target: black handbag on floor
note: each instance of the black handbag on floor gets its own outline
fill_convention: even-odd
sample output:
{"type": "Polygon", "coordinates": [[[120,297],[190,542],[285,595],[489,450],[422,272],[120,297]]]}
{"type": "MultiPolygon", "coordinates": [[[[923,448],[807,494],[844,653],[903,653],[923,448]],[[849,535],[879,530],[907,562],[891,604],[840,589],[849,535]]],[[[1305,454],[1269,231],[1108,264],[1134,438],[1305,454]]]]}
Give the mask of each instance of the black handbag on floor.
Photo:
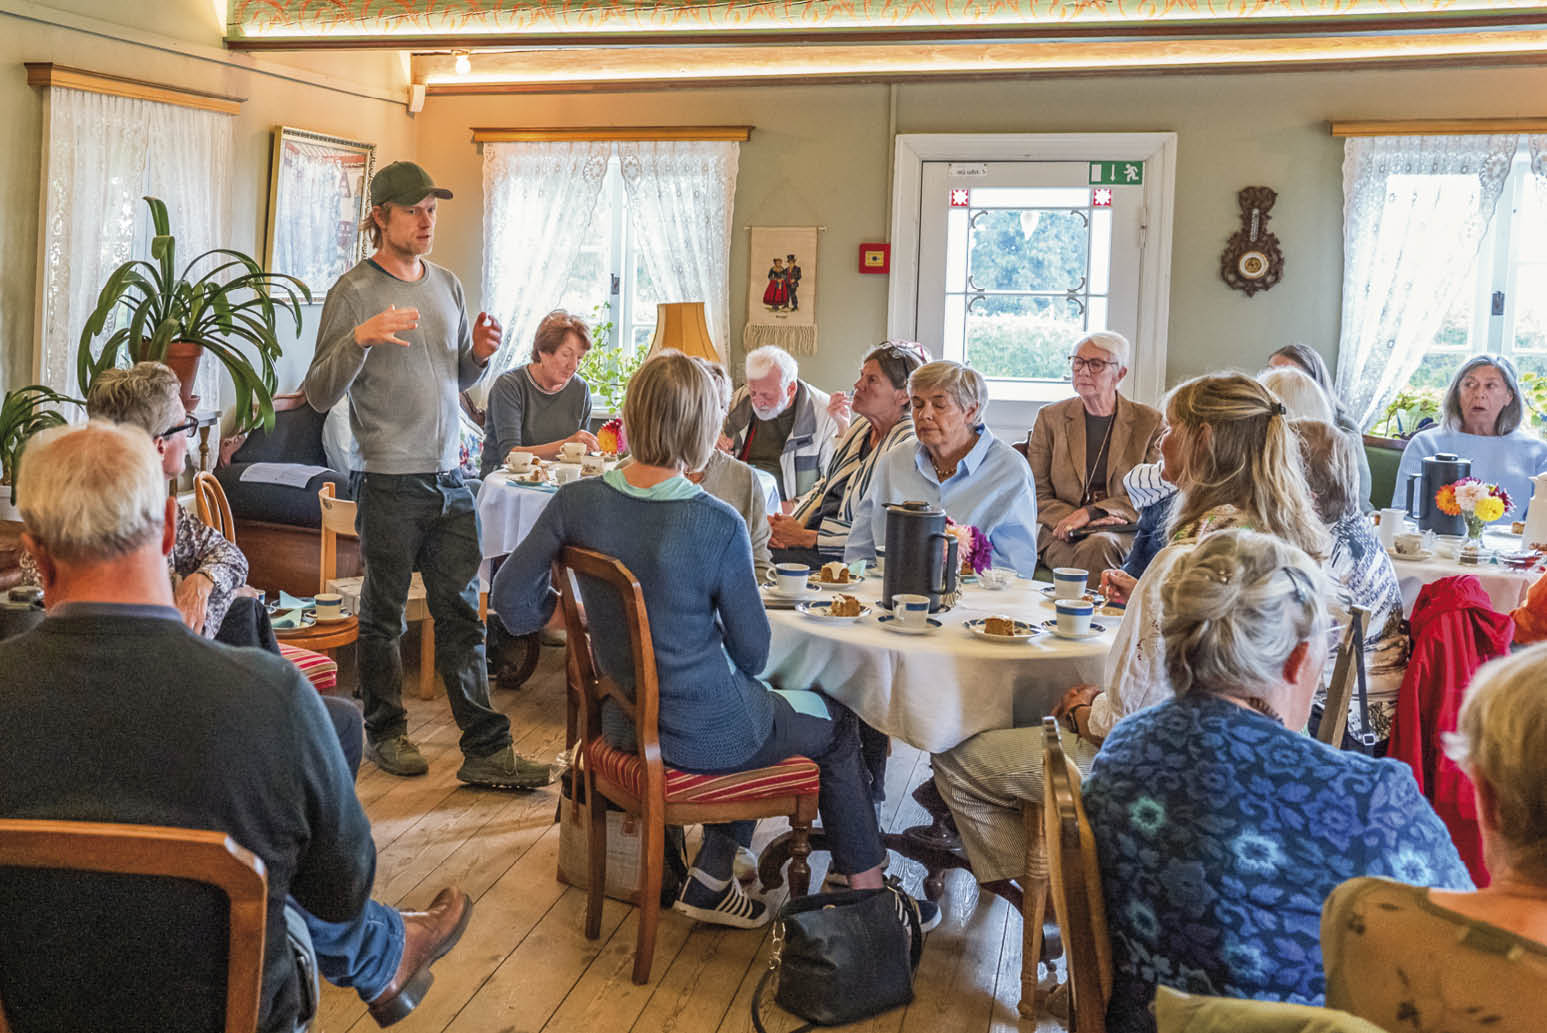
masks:
{"type": "Polygon", "coordinates": [[[769,965],[751,999],[751,1016],[757,1033],[767,1033],[758,1011],[767,982],[777,972],[779,981],[773,997],[778,1005],[808,1022],[790,1033],[804,1033],[816,1025],[837,1025],[862,1019],[910,1002],[913,997],[913,976],[922,954],[923,934],[915,901],[891,885],[885,888],[810,895],[785,904],[775,921],[769,965]]]}

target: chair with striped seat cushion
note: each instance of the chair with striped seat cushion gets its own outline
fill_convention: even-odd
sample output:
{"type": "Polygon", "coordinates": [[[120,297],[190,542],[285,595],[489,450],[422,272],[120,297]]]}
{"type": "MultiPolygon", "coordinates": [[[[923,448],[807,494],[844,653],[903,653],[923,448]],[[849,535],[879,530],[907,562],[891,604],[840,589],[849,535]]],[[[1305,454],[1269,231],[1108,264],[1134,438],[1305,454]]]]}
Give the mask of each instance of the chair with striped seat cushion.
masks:
{"type": "Polygon", "coordinates": [[[789,876],[792,895],[804,895],[809,890],[809,831],[818,809],[819,775],[816,763],[799,756],[768,767],[722,775],[696,775],[667,768],[661,758],[658,727],[659,690],[651,631],[641,588],[631,572],[616,559],[584,548],[565,547],[556,566],[566,627],[570,741],[582,743],[584,800],[588,802],[588,900],[585,933],[590,940],[599,938],[606,876],[606,810],[598,795],[640,819],[640,910],[633,979],[638,985],[648,982],[659,915],[666,826],[788,817],[793,830],[789,876]],[[596,667],[589,628],[582,604],[579,578],[584,578],[588,591],[611,591],[618,597],[624,617],[623,625],[606,633],[628,636],[633,669],[633,694],[596,667]],[[613,748],[601,735],[601,703],[609,698],[632,722],[639,745],[634,753],[613,748]]]}
{"type": "Polygon", "coordinates": [[[319,692],[330,692],[337,688],[338,663],[326,655],[280,642],[279,647],[281,656],[295,665],[319,692]]]}

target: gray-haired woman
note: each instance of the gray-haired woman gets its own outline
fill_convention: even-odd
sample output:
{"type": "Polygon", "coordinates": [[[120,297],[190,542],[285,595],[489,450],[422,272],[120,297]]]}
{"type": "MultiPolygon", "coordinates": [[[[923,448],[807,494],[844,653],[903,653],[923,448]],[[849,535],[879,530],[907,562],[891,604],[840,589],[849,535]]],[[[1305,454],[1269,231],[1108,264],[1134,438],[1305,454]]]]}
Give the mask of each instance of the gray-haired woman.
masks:
{"type": "Polygon", "coordinates": [[[1403,764],[1333,749],[1301,734],[1328,651],[1330,586],[1318,562],[1296,547],[1261,532],[1231,529],[1212,533],[1170,568],[1164,590],[1164,656],[1175,698],[1123,719],[1108,736],[1084,784],[1084,802],[1096,840],[1112,942],[1113,984],[1106,1026],[1115,1033],[1154,1030],[1149,1004],[1159,983],[1202,994],[1321,1004],[1325,987],[1319,947],[1320,904],[1335,886],[1353,875],[1386,875],[1422,885],[1467,889],[1471,883],[1449,836],[1403,764]]]}
{"type": "Polygon", "coordinates": [[[1357,1014],[1388,1030],[1408,1027],[1406,1016],[1421,1014],[1455,1033],[1522,1033],[1541,1029],[1547,1005],[1547,767],[1542,762],[1547,750],[1547,645],[1538,645],[1480,667],[1473,678],[1446,750],[1472,780],[1491,884],[1474,892],[1445,892],[1383,879],[1357,878],[1336,888],[1324,906],[1321,935],[1327,970],[1327,1005],[1357,1014]]]}
{"type": "Polygon", "coordinates": [[[1531,495],[1531,477],[1547,470],[1547,444],[1522,429],[1524,406],[1515,370],[1508,358],[1480,354],[1462,364],[1443,397],[1441,426],[1416,433],[1404,450],[1398,472],[1392,505],[1405,505],[1408,477],[1421,471],[1423,458],[1444,452],[1470,459],[1472,477],[1501,486],[1512,498],[1514,519],[1522,518],[1531,495]]]}
{"type": "Polygon", "coordinates": [[[1362,512],[1369,512],[1373,507],[1371,498],[1372,478],[1368,456],[1364,450],[1362,430],[1336,391],[1332,376],[1322,356],[1309,346],[1297,342],[1279,348],[1270,355],[1267,364],[1269,368],[1296,367],[1310,376],[1322,390],[1333,409],[1332,422],[1350,441],[1355,450],[1359,482],[1359,505],[1362,512]]]}
{"type": "Polygon", "coordinates": [[[940,506],[955,523],[976,527],[992,544],[994,566],[1012,567],[1029,578],[1036,571],[1038,526],[1035,487],[1029,467],[1019,454],[991,433],[982,419],[988,404],[988,384],[979,372],[960,363],[944,360],[924,364],[912,373],[909,384],[916,447],[894,447],[877,463],[869,492],[856,508],[844,560],[875,560],[878,547],[885,547],[885,506],[906,500],[921,500],[940,506]]]}

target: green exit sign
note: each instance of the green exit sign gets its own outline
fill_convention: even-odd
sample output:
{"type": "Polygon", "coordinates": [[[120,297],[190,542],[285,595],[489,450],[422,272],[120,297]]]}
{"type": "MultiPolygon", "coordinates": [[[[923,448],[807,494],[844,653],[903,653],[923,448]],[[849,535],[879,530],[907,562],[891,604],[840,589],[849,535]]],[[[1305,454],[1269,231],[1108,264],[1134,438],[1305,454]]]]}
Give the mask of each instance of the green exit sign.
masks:
{"type": "Polygon", "coordinates": [[[1111,186],[1134,185],[1142,184],[1143,180],[1144,163],[1140,161],[1101,161],[1089,163],[1089,184],[1094,185],[1111,186]]]}

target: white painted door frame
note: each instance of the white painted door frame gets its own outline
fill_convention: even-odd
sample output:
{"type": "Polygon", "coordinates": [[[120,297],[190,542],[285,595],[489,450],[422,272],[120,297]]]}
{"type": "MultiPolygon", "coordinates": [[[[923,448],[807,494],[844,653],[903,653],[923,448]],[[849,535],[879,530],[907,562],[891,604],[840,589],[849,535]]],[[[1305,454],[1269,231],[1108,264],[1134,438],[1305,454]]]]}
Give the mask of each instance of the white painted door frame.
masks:
{"type": "Polygon", "coordinates": [[[1169,305],[1177,134],[1168,132],[1142,133],[966,134],[897,134],[895,142],[891,237],[893,262],[888,295],[888,337],[910,339],[916,337],[917,319],[921,196],[923,165],[926,161],[977,162],[1014,161],[1137,160],[1145,162],[1143,231],[1145,235],[1139,282],[1138,324],[1133,342],[1135,357],[1125,393],[1147,404],[1158,404],[1164,392],[1169,305]]]}

